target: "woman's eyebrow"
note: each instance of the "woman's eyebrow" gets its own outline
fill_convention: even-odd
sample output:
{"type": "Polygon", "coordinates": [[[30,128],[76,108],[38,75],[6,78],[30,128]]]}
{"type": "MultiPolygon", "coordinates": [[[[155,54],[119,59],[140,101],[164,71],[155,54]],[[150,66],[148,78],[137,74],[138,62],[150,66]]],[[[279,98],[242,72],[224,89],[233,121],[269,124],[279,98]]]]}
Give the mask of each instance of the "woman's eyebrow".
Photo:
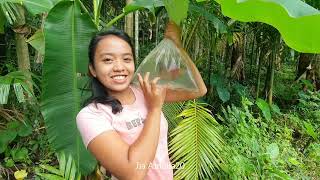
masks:
{"type": "Polygon", "coordinates": [[[101,57],[102,57],[106,55],[114,56],[113,55],[115,54],[112,53],[104,52],[98,55],[101,57]]]}
{"type": "MultiPolygon", "coordinates": [[[[102,57],[106,55],[115,56],[115,53],[108,52],[104,52],[102,53],[98,56],[102,57]]],[[[120,55],[124,56],[128,55],[133,56],[133,54],[131,53],[124,53],[120,55]]]]}
{"type": "Polygon", "coordinates": [[[134,54],[130,53],[125,53],[121,54],[125,56],[126,55],[131,55],[132,56],[134,54]]]}

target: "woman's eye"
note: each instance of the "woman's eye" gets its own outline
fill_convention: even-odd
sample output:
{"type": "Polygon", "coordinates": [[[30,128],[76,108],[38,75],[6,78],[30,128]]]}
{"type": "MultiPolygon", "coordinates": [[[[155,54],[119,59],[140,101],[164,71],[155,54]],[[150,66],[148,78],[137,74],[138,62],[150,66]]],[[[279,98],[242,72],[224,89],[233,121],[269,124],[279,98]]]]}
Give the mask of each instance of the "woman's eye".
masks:
{"type": "Polygon", "coordinates": [[[129,62],[133,59],[130,58],[125,58],[124,61],[129,62]]]}
{"type": "Polygon", "coordinates": [[[112,62],[112,59],[108,58],[104,58],[106,59],[103,59],[103,62],[109,63],[112,62]]]}

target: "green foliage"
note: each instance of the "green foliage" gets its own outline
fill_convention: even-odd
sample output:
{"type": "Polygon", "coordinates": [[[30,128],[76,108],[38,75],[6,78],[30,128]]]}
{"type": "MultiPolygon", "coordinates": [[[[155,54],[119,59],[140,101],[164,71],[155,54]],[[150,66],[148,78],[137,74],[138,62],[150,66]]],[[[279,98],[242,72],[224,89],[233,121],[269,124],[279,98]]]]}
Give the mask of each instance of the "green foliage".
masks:
{"type": "Polygon", "coordinates": [[[90,153],[85,149],[78,131],[75,120],[77,114],[80,110],[82,101],[81,90],[81,81],[84,77],[81,75],[86,74],[88,61],[87,58],[88,45],[91,37],[97,30],[95,25],[87,13],[80,13],[80,5],[78,1],[62,1],[53,8],[48,15],[45,26],[45,46],[46,50],[43,68],[43,88],[41,102],[41,110],[45,120],[49,140],[56,151],[62,151],[67,155],[72,154],[74,160],[76,160],[76,164],[83,174],[88,174],[94,169],[96,162],[90,153]]]}
{"type": "Polygon", "coordinates": [[[8,146],[17,136],[24,137],[30,135],[32,132],[32,126],[28,123],[22,123],[17,121],[13,121],[6,124],[7,127],[3,130],[0,130],[0,154],[6,151],[8,147],[8,146]]]}
{"type": "Polygon", "coordinates": [[[230,1],[222,0],[216,0],[221,6],[223,14],[231,18],[242,21],[247,22],[263,22],[271,25],[279,30],[285,42],[292,48],[296,50],[301,52],[318,53],[320,52],[319,37],[315,34],[319,34],[319,29],[318,24],[313,23],[319,21],[320,17],[320,13],[318,10],[299,0],[281,0],[283,1],[273,0],[264,1],[260,0],[242,1],[228,0],[230,1]],[[293,28],[296,31],[292,31],[293,28]]]}
{"type": "Polygon", "coordinates": [[[46,12],[49,12],[54,6],[56,4],[60,1],[63,1],[61,0],[40,0],[42,1],[36,0],[21,0],[23,5],[27,8],[28,12],[29,12],[33,15],[35,15],[46,12]]]}
{"type": "MultiPolygon", "coordinates": [[[[289,121],[283,122],[282,116],[279,116],[280,119],[270,119],[267,121],[264,120],[265,116],[255,118],[252,114],[252,107],[253,103],[246,98],[242,98],[242,107],[229,106],[225,109],[222,110],[223,114],[218,116],[225,128],[224,130],[227,143],[227,147],[223,154],[224,159],[228,159],[227,173],[218,175],[222,178],[230,179],[253,179],[257,178],[268,179],[301,179],[317,177],[317,173],[313,174],[314,171],[318,171],[316,167],[318,163],[316,158],[318,157],[313,148],[318,146],[314,142],[307,148],[308,150],[304,152],[299,151],[300,148],[296,148],[295,145],[293,124],[289,121]],[[308,152],[310,147],[310,153],[308,152]]],[[[301,118],[299,121],[303,121],[301,118]]]]}
{"type": "Polygon", "coordinates": [[[256,102],[257,106],[259,107],[262,112],[264,117],[268,120],[271,120],[271,114],[270,110],[269,105],[265,100],[258,98],[256,102]]]}
{"type": "Polygon", "coordinates": [[[212,74],[210,80],[210,84],[215,87],[219,97],[223,102],[226,102],[230,100],[230,93],[228,89],[226,87],[225,81],[221,75],[217,74],[212,74]]]}
{"type": "Polygon", "coordinates": [[[216,15],[207,11],[204,7],[191,4],[189,6],[189,11],[192,13],[200,15],[198,16],[203,16],[203,18],[204,18],[213,24],[215,28],[218,33],[227,33],[227,27],[223,21],[219,19],[220,18],[216,15]]]}
{"type": "Polygon", "coordinates": [[[184,108],[185,102],[177,102],[173,103],[165,103],[162,109],[163,112],[168,122],[169,129],[169,133],[170,132],[175,128],[177,127],[179,123],[182,119],[183,118],[177,116],[182,112],[184,108]]]}
{"type": "Polygon", "coordinates": [[[188,10],[189,4],[189,0],[163,0],[165,7],[168,13],[169,19],[170,19],[176,23],[178,25],[180,25],[180,22],[187,17],[188,10]]]}
{"type": "Polygon", "coordinates": [[[42,30],[38,30],[25,42],[27,42],[35,49],[43,55],[45,54],[45,45],[44,34],[42,30]]]}
{"type": "Polygon", "coordinates": [[[174,164],[183,164],[182,168],[177,168],[175,174],[175,178],[182,179],[203,179],[208,178],[213,179],[215,176],[215,172],[219,171],[224,165],[224,160],[221,156],[221,151],[224,147],[224,142],[220,135],[219,125],[213,117],[208,109],[206,108],[207,104],[194,101],[189,101],[185,108],[178,117],[182,117],[183,118],[175,129],[171,132],[170,136],[172,139],[169,143],[169,148],[170,156],[174,164]]]}
{"type": "Polygon", "coordinates": [[[39,90],[39,88],[34,81],[33,81],[28,78],[28,74],[30,74],[34,77],[36,78],[36,76],[31,73],[20,71],[16,71],[8,73],[4,76],[0,76],[0,104],[7,104],[8,98],[10,91],[10,86],[13,85],[16,96],[19,102],[25,102],[26,97],[34,98],[34,94],[32,92],[28,83],[35,87],[39,90]]]}
{"type": "Polygon", "coordinates": [[[161,0],[135,0],[130,3],[131,4],[126,5],[123,9],[124,13],[127,14],[131,12],[133,12],[137,10],[144,9],[144,8],[147,9],[154,14],[155,14],[155,8],[164,6],[163,1],[161,0]]]}
{"type": "Polygon", "coordinates": [[[73,160],[72,156],[69,155],[67,159],[64,153],[58,153],[57,156],[59,163],[59,169],[58,169],[55,167],[45,164],[41,164],[40,167],[42,169],[37,169],[36,172],[37,175],[45,179],[46,180],[79,180],[81,179],[81,175],[79,173],[76,165],[74,160],[73,160]],[[41,172],[41,170],[44,170],[50,173],[47,173],[41,172]]]}

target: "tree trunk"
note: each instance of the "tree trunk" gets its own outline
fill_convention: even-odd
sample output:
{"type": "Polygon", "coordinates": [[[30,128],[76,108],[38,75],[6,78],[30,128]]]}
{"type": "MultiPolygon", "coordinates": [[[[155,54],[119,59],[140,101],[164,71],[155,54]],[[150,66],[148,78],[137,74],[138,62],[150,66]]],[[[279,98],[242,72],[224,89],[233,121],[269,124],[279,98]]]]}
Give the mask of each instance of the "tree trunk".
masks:
{"type": "MultiPolygon", "coordinates": [[[[129,13],[129,14],[125,16],[125,24],[124,28],[126,33],[132,38],[133,36],[134,30],[133,25],[134,27],[134,15],[133,13],[129,13]]],[[[126,0],[126,4],[128,4],[132,2],[132,0],[126,0]]]]}
{"type": "MultiPolygon", "coordinates": [[[[31,71],[30,70],[30,63],[29,54],[28,45],[24,36],[28,32],[27,28],[24,27],[25,23],[25,18],[24,14],[25,14],[23,6],[17,5],[17,8],[20,14],[21,14],[21,18],[17,18],[17,20],[15,23],[15,27],[13,30],[15,31],[16,49],[18,64],[18,66],[19,70],[27,72],[31,71]]],[[[31,90],[33,93],[33,90],[32,83],[28,81],[27,83],[28,83],[31,90]]],[[[31,75],[27,75],[27,78],[31,80],[31,75]]]]}
{"type": "Polygon", "coordinates": [[[273,92],[274,76],[274,69],[276,58],[276,48],[274,48],[273,52],[272,50],[272,55],[270,59],[270,74],[269,85],[267,95],[267,97],[269,105],[272,105],[273,97],[273,92]]]}
{"type": "Polygon", "coordinates": [[[317,54],[314,61],[313,62],[313,67],[315,76],[315,80],[316,90],[320,90],[320,55],[318,54],[317,54]]]}
{"type": "Polygon", "coordinates": [[[237,79],[238,81],[242,81],[245,79],[244,66],[243,58],[244,50],[243,45],[243,38],[240,38],[242,39],[238,41],[242,41],[242,42],[235,42],[232,49],[231,62],[231,70],[230,77],[233,78],[237,79]]]}
{"type": "Polygon", "coordinates": [[[296,79],[295,79],[296,81],[302,78],[306,78],[307,74],[310,69],[311,62],[313,54],[301,53],[299,57],[297,71],[296,75],[296,79]]]}
{"type": "Polygon", "coordinates": [[[258,50],[256,57],[258,62],[258,70],[257,75],[256,90],[256,100],[259,96],[260,89],[261,75],[261,69],[262,65],[261,60],[262,62],[261,55],[261,48],[259,47],[257,48],[258,50]]]}

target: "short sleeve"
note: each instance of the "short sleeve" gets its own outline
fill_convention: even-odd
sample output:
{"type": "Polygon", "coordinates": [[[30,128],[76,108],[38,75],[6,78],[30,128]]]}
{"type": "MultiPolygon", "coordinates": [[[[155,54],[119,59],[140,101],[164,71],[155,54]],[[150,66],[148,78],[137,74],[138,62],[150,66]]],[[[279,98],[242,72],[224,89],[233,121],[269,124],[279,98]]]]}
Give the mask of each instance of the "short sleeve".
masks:
{"type": "Polygon", "coordinates": [[[80,132],[83,142],[86,148],[87,148],[89,142],[102,133],[109,130],[115,130],[112,126],[112,117],[105,112],[96,108],[87,106],[87,107],[83,108],[78,114],[76,118],[77,127],[80,132]]]}

